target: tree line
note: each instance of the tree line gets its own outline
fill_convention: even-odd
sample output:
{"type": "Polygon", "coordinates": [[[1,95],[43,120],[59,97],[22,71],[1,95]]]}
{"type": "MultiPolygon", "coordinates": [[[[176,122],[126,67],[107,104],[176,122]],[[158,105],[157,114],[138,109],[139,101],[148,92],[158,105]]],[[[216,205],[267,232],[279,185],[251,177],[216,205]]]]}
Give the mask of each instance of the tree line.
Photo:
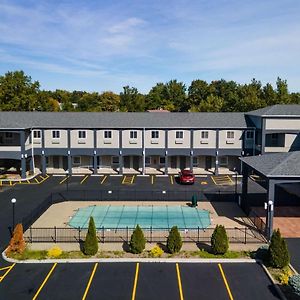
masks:
{"type": "Polygon", "coordinates": [[[182,82],[175,79],[165,83],[158,83],[146,94],[140,93],[137,88],[128,86],[123,87],[123,91],[119,94],[110,91],[106,91],[101,93],[95,92],[57,90],[53,91],[41,90],[39,81],[32,81],[31,77],[27,75],[22,71],[8,72],[0,78],[0,111],[93,111],[97,112],[108,111],[112,112],[117,111],[143,112],[148,110],[161,109],[178,112],[185,112],[189,111],[194,112],[232,112],[236,111],[241,112],[253,110],[267,106],[277,104],[300,104],[300,93],[290,93],[288,90],[288,85],[287,81],[277,77],[276,88],[268,83],[264,85],[259,81],[254,78],[249,84],[239,84],[234,81],[216,80],[209,83],[204,80],[197,79],[192,81],[188,87],[182,82]]]}

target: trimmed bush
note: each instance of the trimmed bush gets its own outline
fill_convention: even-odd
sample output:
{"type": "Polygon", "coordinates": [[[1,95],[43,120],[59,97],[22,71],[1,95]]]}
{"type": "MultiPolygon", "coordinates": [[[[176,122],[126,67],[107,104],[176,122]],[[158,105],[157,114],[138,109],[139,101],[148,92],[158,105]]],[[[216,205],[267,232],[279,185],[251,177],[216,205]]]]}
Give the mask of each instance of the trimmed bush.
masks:
{"type": "Polygon", "coordinates": [[[211,238],[211,247],[213,254],[224,254],[228,251],[229,245],[228,237],[224,226],[222,225],[217,225],[215,228],[211,238]]]}
{"type": "Polygon", "coordinates": [[[258,259],[262,260],[263,262],[267,262],[268,260],[268,253],[269,245],[263,245],[261,246],[257,249],[255,254],[255,258],[258,259]]]}
{"type": "Polygon", "coordinates": [[[84,244],[83,249],[84,254],[87,255],[95,255],[98,251],[98,242],[97,238],[95,225],[93,217],[90,217],[88,230],[84,244]]]}
{"type": "Polygon", "coordinates": [[[168,250],[171,254],[179,252],[182,246],[182,240],[177,226],[173,226],[171,229],[171,230],[167,239],[167,245],[166,245],[168,250]]]}
{"type": "Polygon", "coordinates": [[[279,282],[283,285],[287,285],[289,283],[289,279],[293,274],[289,267],[284,267],[278,277],[279,282]]]}
{"type": "Polygon", "coordinates": [[[19,254],[23,253],[26,247],[26,244],[23,235],[23,227],[21,223],[17,224],[14,230],[13,235],[10,241],[7,251],[6,250],[7,255],[9,255],[13,253],[17,253],[19,254]]]}
{"type": "Polygon", "coordinates": [[[145,248],[146,241],[142,230],[139,225],[137,225],[131,236],[130,245],[129,243],[130,251],[135,254],[142,253],[142,252],[145,248]]]}
{"type": "Polygon", "coordinates": [[[56,246],[52,247],[52,248],[48,250],[47,255],[49,257],[54,258],[59,257],[62,253],[62,251],[60,247],[56,246]]]}
{"type": "Polygon", "coordinates": [[[268,252],[269,260],[270,265],[275,268],[282,268],[287,267],[290,261],[290,257],[286,242],[281,236],[280,231],[279,229],[273,232],[271,239],[271,241],[268,252]]]}
{"type": "Polygon", "coordinates": [[[300,274],[296,274],[298,275],[293,275],[289,278],[289,282],[288,282],[291,287],[292,287],[293,291],[296,295],[300,296],[300,274]]]}
{"type": "Polygon", "coordinates": [[[161,257],[164,252],[158,245],[157,245],[153,247],[150,252],[151,257],[158,258],[156,257],[161,257]]]}

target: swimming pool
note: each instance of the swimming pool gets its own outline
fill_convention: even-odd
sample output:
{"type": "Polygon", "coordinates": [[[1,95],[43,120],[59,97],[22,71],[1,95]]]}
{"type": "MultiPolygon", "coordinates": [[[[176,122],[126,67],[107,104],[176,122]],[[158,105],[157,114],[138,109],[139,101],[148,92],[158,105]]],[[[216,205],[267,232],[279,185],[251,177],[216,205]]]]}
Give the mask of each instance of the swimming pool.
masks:
{"type": "Polygon", "coordinates": [[[175,225],[181,229],[206,228],[211,224],[209,211],[185,206],[175,205],[177,206],[159,206],[151,205],[147,206],[107,205],[96,205],[78,209],[74,215],[70,219],[68,223],[70,227],[87,229],[90,216],[93,216],[95,222],[96,228],[109,228],[113,229],[130,228],[134,228],[138,223],[142,229],[155,229],[170,228],[175,225]]]}

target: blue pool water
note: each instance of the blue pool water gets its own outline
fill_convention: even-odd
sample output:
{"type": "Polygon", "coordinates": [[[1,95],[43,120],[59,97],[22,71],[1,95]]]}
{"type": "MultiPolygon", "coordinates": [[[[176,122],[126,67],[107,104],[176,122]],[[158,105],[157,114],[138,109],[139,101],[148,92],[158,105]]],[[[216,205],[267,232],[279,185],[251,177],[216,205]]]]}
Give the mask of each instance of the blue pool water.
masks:
{"type": "Polygon", "coordinates": [[[211,224],[209,211],[205,210],[183,206],[149,206],[128,206],[124,205],[120,206],[110,205],[96,205],[78,209],[69,222],[69,226],[76,228],[87,228],[88,226],[90,216],[93,216],[95,222],[96,228],[111,228],[115,229],[122,228],[133,228],[138,224],[144,229],[151,229],[170,228],[177,225],[179,229],[206,228],[211,224]]]}

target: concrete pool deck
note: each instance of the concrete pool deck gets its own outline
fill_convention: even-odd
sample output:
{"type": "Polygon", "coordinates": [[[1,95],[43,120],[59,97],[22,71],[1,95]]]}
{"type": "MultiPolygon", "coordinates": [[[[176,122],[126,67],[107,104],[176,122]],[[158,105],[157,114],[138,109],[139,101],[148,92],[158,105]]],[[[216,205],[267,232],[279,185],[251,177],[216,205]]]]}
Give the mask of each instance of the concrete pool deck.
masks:
{"type": "MultiPolygon", "coordinates": [[[[52,205],[37,221],[32,224],[32,227],[54,227],[54,226],[63,228],[68,227],[68,223],[71,217],[76,213],[77,209],[94,205],[107,205],[116,206],[122,205],[131,206],[142,205],[149,206],[153,205],[158,206],[187,205],[186,201],[180,202],[171,202],[139,201],[124,201],[120,202],[104,201],[101,202],[97,201],[69,201],[52,205]]],[[[214,228],[217,224],[221,224],[228,228],[243,228],[251,223],[243,211],[236,203],[226,202],[198,202],[198,209],[208,210],[210,212],[211,224],[208,228],[214,228]]]]}

